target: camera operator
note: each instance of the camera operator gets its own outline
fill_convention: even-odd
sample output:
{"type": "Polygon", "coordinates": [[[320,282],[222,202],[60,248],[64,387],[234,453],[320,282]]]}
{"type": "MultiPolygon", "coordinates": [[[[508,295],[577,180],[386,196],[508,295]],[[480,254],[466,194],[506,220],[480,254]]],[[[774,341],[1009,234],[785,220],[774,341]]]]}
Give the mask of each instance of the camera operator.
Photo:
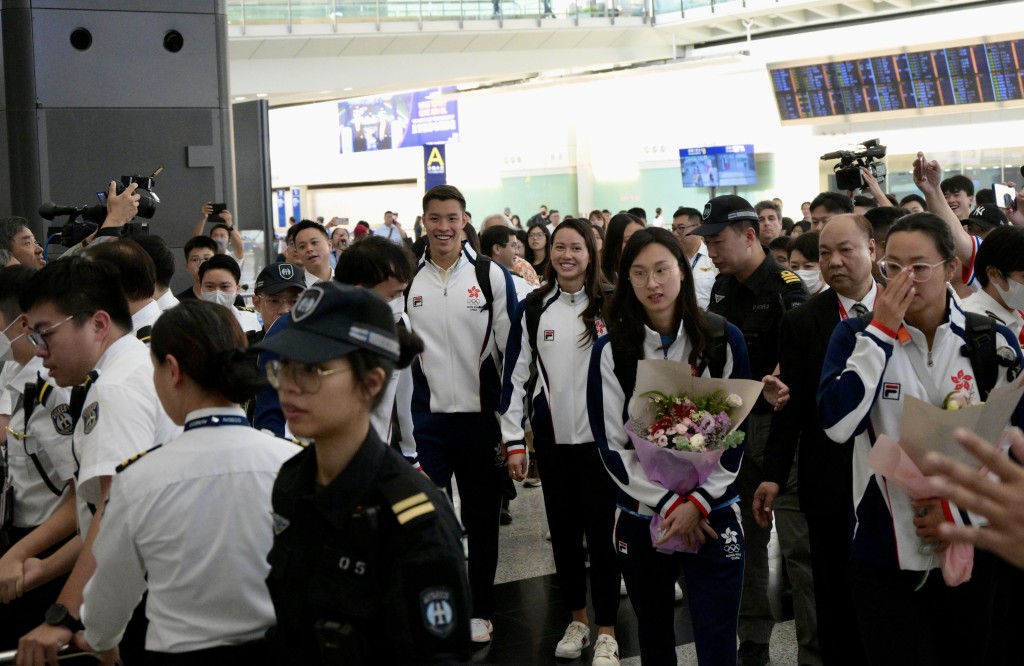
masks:
{"type": "MultiPolygon", "coordinates": [[[[244,242],[234,223],[231,212],[225,209],[216,216],[223,222],[215,223],[207,235],[212,238],[217,245],[217,254],[230,254],[241,267],[244,261],[244,242]]],[[[209,218],[213,213],[213,207],[211,203],[205,203],[202,208],[202,216],[193,228],[193,236],[204,235],[204,228],[209,218]]]]}
{"type": "Polygon", "coordinates": [[[117,191],[118,182],[112,180],[109,185],[106,196],[107,215],[103,222],[97,229],[78,244],[70,248],[63,254],[61,258],[74,256],[82,251],[90,244],[94,242],[103,242],[108,239],[119,237],[123,227],[135,218],[139,207],[140,196],[136,192],[138,184],[134,182],[130,183],[119,195],[117,191]]]}
{"type": "Polygon", "coordinates": [[[150,258],[138,243],[131,239],[122,238],[87,248],[84,254],[89,259],[107,261],[117,269],[132,318],[133,331],[137,338],[148,345],[152,327],[162,311],[153,297],[155,289],[155,266],[150,258]]]}
{"type": "Polygon", "coordinates": [[[40,268],[45,264],[42,247],[38,244],[32,231],[28,226],[28,221],[21,217],[0,218],[0,249],[8,251],[18,263],[35,268],[40,268]]]}

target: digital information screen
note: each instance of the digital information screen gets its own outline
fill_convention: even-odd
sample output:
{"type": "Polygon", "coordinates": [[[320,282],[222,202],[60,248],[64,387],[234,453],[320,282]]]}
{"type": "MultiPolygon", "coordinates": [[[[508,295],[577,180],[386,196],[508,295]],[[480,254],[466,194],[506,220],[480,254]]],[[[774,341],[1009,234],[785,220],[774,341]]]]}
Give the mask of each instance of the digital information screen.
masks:
{"type": "Polygon", "coordinates": [[[349,153],[373,151],[454,142],[458,141],[458,115],[457,100],[442,95],[455,88],[446,88],[419,91],[383,97],[375,97],[347,100],[338,103],[340,153],[349,153]]]}
{"type": "Polygon", "coordinates": [[[756,185],[756,176],[753,146],[748,144],[679,149],[683,187],[706,187],[756,185]]]}
{"type": "Polygon", "coordinates": [[[1017,100],[1024,100],[1024,38],[987,44],[964,46],[790,67],[769,68],[781,119],[788,121],[884,111],[891,111],[1017,100]]]}

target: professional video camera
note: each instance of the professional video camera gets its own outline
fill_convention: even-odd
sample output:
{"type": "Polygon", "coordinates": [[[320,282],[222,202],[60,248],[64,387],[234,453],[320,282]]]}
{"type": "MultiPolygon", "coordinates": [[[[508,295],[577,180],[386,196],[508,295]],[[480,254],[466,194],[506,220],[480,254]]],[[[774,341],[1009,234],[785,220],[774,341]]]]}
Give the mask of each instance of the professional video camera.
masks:
{"type": "MultiPolygon", "coordinates": [[[[95,205],[81,206],[62,206],[49,202],[42,204],[38,211],[40,216],[47,220],[53,220],[57,217],[68,216],[68,220],[61,229],[58,242],[66,247],[71,247],[79,243],[103,224],[107,214],[106,189],[97,193],[100,203],[95,205]]],[[[162,172],[163,167],[158,167],[151,176],[142,176],[138,175],[122,176],[116,185],[115,194],[120,195],[134,182],[139,186],[134,192],[140,196],[136,217],[147,219],[152,218],[160,201],[154,190],[155,184],[155,177],[162,172]]],[[[143,224],[131,223],[121,230],[121,234],[125,236],[143,233],[143,224]]]]}
{"type": "Polygon", "coordinates": [[[837,189],[844,191],[851,191],[861,189],[865,187],[859,167],[866,167],[879,184],[883,183],[888,170],[884,163],[874,161],[886,157],[886,146],[880,145],[877,138],[863,142],[852,150],[844,150],[831,152],[821,156],[820,160],[841,160],[834,167],[837,189]]]}

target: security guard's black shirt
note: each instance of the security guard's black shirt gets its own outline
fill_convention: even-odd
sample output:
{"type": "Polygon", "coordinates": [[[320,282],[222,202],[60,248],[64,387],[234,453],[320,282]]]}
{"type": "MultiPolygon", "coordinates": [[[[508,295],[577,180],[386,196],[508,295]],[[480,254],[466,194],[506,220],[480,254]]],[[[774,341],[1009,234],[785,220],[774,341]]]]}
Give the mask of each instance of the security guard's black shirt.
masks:
{"type": "Polygon", "coordinates": [[[348,466],[326,487],[316,487],[315,443],[284,464],[273,489],[275,542],[268,559],[272,568],[268,583],[278,622],[271,635],[283,653],[282,664],[344,664],[467,663],[470,655],[470,596],[461,541],[461,530],[446,497],[427,477],[413,469],[399,454],[384,445],[371,427],[367,438],[348,466]]]}
{"type": "MultiPolygon", "coordinates": [[[[751,369],[751,377],[757,380],[766,375],[773,374],[779,359],[780,327],[783,314],[807,300],[808,294],[799,277],[794,273],[780,266],[768,253],[764,260],[745,282],[741,282],[733,275],[719,274],[713,287],[708,310],[723,316],[742,331],[747,345],[751,369]]],[[[753,409],[754,413],[769,413],[772,409],[762,395],[753,409]]]]}

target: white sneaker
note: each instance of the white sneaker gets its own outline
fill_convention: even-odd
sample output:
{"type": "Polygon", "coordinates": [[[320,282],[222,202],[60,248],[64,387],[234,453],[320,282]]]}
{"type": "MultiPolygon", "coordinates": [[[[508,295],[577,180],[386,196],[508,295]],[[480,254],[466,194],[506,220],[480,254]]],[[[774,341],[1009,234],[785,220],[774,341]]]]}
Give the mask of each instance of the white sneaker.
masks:
{"type": "Polygon", "coordinates": [[[680,584],[676,581],[674,591],[674,599],[676,603],[682,600],[684,595],[680,584]]]}
{"type": "Polygon", "coordinates": [[[555,658],[575,659],[580,657],[583,649],[590,644],[590,631],[588,625],[577,621],[572,621],[568,626],[562,638],[558,643],[555,650],[555,658]]]}
{"type": "Polygon", "coordinates": [[[595,666],[619,666],[620,663],[618,651],[618,645],[616,639],[607,634],[599,634],[594,647],[592,665],[595,666]]]}
{"type": "Polygon", "coordinates": [[[486,643],[491,641],[493,627],[491,621],[478,618],[471,618],[471,640],[475,643],[486,643]]]}

